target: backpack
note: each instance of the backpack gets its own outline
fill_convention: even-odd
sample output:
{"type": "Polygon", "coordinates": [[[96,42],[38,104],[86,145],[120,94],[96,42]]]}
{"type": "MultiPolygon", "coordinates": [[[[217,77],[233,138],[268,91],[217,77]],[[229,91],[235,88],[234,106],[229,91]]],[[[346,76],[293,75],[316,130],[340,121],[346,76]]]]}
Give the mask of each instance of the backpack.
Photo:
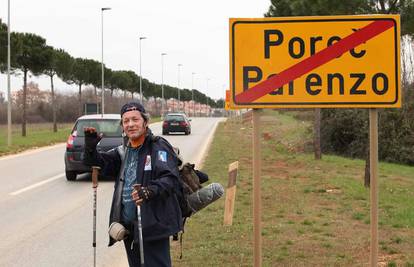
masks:
{"type": "MultiPolygon", "coordinates": [[[[179,172],[178,182],[175,191],[176,195],[182,215],[183,221],[183,230],[180,235],[180,241],[181,251],[180,260],[182,257],[182,237],[186,220],[196,212],[200,210],[222,196],[224,191],[223,187],[217,183],[213,183],[205,187],[200,185],[209,180],[207,174],[195,169],[195,164],[187,163],[189,162],[184,163],[179,151],[178,147],[172,147],[175,154],[178,160],[177,165],[179,172]]],[[[173,235],[173,240],[178,241],[178,233],[173,235]]],[[[155,135],[154,140],[162,137],[155,135]]]]}
{"type": "Polygon", "coordinates": [[[181,188],[179,193],[177,195],[178,200],[182,214],[184,220],[189,217],[196,212],[189,203],[189,196],[202,188],[199,177],[194,169],[195,165],[187,162],[179,168],[179,183],[181,188]]]}

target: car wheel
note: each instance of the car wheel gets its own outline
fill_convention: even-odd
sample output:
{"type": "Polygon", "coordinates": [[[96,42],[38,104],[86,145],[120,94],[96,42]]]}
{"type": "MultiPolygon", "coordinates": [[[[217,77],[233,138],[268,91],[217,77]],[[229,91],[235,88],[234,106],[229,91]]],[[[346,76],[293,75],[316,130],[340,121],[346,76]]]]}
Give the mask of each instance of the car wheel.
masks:
{"type": "Polygon", "coordinates": [[[190,131],[186,130],[184,131],[185,135],[188,135],[190,133],[188,132],[190,131]]]}
{"type": "Polygon", "coordinates": [[[162,131],[162,135],[168,135],[168,132],[166,131],[162,131]]]}
{"type": "Polygon", "coordinates": [[[66,171],[66,179],[69,181],[75,181],[77,176],[77,173],[73,171],[66,171]]]}

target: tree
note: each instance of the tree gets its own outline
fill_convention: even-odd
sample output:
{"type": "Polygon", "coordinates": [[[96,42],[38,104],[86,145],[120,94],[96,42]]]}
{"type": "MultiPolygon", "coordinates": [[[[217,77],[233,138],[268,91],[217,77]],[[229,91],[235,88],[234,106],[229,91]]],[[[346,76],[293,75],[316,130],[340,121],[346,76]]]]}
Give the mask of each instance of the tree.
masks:
{"type": "Polygon", "coordinates": [[[7,44],[8,40],[7,31],[7,25],[1,22],[3,21],[0,18],[0,51],[4,51],[1,53],[0,54],[0,70],[8,68],[7,67],[7,51],[7,44]]]}
{"type": "Polygon", "coordinates": [[[17,38],[16,45],[16,59],[13,63],[15,68],[20,69],[23,73],[23,104],[22,119],[22,136],[26,136],[26,113],[27,83],[27,75],[29,71],[36,75],[40,75],[45,69],[47,65],[48,60],[48,56],[46,46],[46,41],[41,37],[37,35],[29,33],[14,33],[15,37],[17,38]]]}
{"type": "Polygon", "coordinates": [[[46,49],[46,53],[48,54],[47,59],[47,64],[45,70],[42,72],[50,77],[51,85],[51,98],[52,106],[53,128],[53,132],[57,132],[56,108],[56,103],[54,85],[54,76],[57,75],[63,77],[63,78],[69,76],[69,74],[72,70],[72,60],[69,54],[67,54],[64,50],[60,49],[55,49],[49,46],[46,49]]]}
{"type": "MultiPolygon", "coordinates": [[[[86,59],[86,62],[89,74],[89,78],[87,82],[89,84],[93,85],[94,87],[95,102],[96,100],[97,102],[97,92],[96,88],[101,86],[102,80],[102,74],[101,63],[95,60],[90,59],[86,59]]],[[[109,77],[104,76],[107,78],[109,77]]]]}
{"type": "Polygon", "coordinates": [[[113,95],[113,91],[117,89],[123,90],[125,91],[132,87],[131,86],[132,82],[130,74],[129,74],[125,71],[113,71],[112,74],[110,81],[111,87],[110,85],[111,94],[111,98],[113,95]]]}
{"type": "MultiPolygon", "coordinates": [[[[0,51],[2,51],[0,54],[0,72],[6,72],[7,70],[7,48],[8,46],[7,25],[3,23],[2,22],[0,18],[0,51]]],[[[16,70],[15,68],[16,64],[15,65],[16,59],[16,50],[19,36],[15,33],[11,32],[10,35],[10,47],[11,53],[10,57],[11,65],[11,74],[14,74],[16,70]]]]}
{"type": "Polygon", "coordinates": [[[82,85],[87,84],[90,78],[87,60],[82,58],[75,58],[73,66],[73,70],[69,78],[70,81],[78,85],[79,87],[78,98],[79,102],[78,115],[82,115],[83,106],[82,103],[82,85]]]}

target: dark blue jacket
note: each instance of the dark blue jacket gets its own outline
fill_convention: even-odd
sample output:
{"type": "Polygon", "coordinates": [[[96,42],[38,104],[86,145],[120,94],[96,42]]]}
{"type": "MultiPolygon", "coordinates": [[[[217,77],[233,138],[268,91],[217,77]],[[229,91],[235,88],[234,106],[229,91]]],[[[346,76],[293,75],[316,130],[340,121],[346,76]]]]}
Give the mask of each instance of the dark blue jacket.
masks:
{"type": "MultiPolygon", "coordinates": [[[[143,239],[146,241],[162,239],[177,233],[182,230],[183,224],[181,212],[177,198],[176,192],[179,192],[177,157],[168,141],[161,137],[154,136],[148,128],[146,137],[138,156],[137,177],[143,177],[143,187],[152,185],[154,192],[154,196],[148,201],[143,203],[141,207],[143,234],[143,239]],[[144,169],[146,161],[148,165],[149,156],[151,161],[151,167],[149,171],[149,165],[144,169]],[[164,155],[168,155],[166,159],[163,158],[164,155]]],[[[121,146],[106,152],[97,152],[89,153],[85,150],[85,160],[90,166],[92,161],[102,168],[101,173],[106,176],[116,176],[109,225],[113,222],[121,222],[122,197],[124,165],[123,167],[126,146],[121,146]]],[[[138,243],[138,231],[134,231],[134,240],[138,243]]],[[[116,241],[110,238],[109,246],[113,245],[116,241]]],[[[134,222],[134,229],[137,229],[137,222],[134,222]]]]}

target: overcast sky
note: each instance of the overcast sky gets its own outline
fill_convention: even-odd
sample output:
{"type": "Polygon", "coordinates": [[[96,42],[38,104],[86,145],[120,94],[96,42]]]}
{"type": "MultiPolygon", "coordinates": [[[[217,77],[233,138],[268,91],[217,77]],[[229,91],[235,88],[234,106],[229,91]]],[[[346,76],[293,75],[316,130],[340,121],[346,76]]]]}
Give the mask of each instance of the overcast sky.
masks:
{"type": "MultiPolygon", "coordinates": [[[[108,0],[38,0],[34,1],[22,0],[11,0],[11,31],[35,33],[45,38],[48,44],[65,50],[74,57],[83,57],[101,61],[101,7],[109,7],[113,9],[104,12],[104,64],[114,70],[132,70],[139,74],[139,36],[144,36],[148,38],[142,41],[142,76],[153,82],[161,83],[161,53],[168,53],[164,58],[164,83],[177,87],[178,79],[178,64],[182,64],[180,75],[180,88],[191,88],[192,72],[196,73],[194,77],[194,88],[215,99],[223,98],[225,89],[229,87],[229,56],[228,18],[233,17],[263,17],[270,4],[270,0],[212,0],[208,1],[192,0],[153,0],[149,1],[123,0],[114,1],[108,0]]],[[[33,77],[30,79],[40,84],[41,89],[50,90],[49,79],[44,76],[37,79],[33,77]]],[[[7,24],[7,0],[1,0],[0,17],[7,24]]],[[[76,89],[62,82],[56,82],[58,93],[76,89]]],[[[12,90],[22,88],[22,77],[12,78],[12,90]]],[[[6,75],[0,74],[0,91],[6,93],[7,89],[6,75]]]]}

